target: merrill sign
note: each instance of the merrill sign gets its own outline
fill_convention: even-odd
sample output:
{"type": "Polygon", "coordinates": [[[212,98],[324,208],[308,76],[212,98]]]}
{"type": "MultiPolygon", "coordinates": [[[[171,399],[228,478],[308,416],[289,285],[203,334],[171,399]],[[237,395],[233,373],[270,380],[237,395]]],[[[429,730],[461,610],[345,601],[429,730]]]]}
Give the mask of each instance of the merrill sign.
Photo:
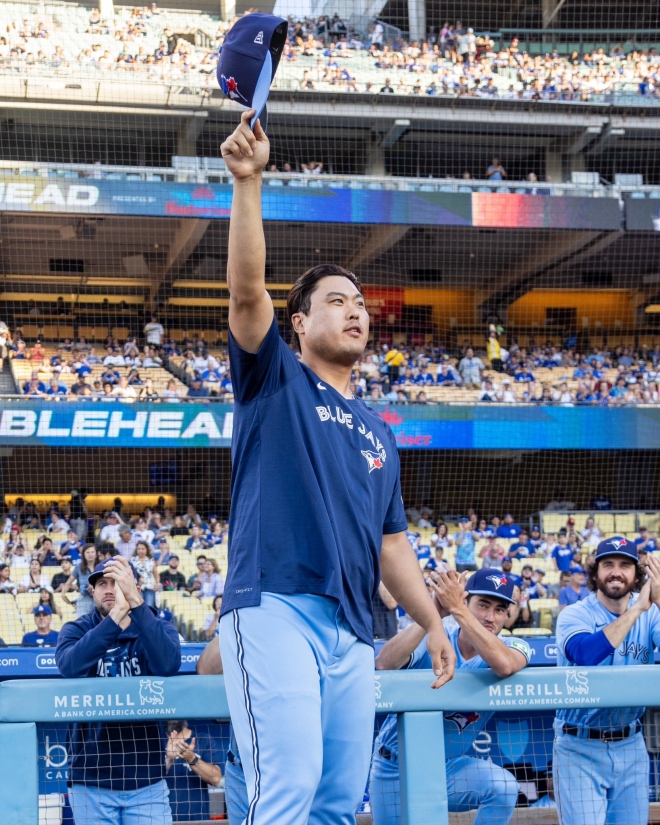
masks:
{"type": "Polygon", "coordinates": [[[137,695],[127,692],[90,693],[54,695],[54,718],[83,720],[88,719],[103,719],[111,717],[129,718],[134,717],[173,717],[176,713],[176,707],[167,707],[165,703],[164,680],[140,680],[139,691],[137,695]]]}
{"type": "Polygon", "coordinates": [[[565,682],[555,681],[551,683],[523,684],[499,684],[489,686],[490,705],[496,707],[521,706],[548,706],[565,704],[572,705],[584,704],[591,705],[600,703],[600,697],[589,696],[589,685],[587,672],[568,669],[565,674],[565,682]]]}

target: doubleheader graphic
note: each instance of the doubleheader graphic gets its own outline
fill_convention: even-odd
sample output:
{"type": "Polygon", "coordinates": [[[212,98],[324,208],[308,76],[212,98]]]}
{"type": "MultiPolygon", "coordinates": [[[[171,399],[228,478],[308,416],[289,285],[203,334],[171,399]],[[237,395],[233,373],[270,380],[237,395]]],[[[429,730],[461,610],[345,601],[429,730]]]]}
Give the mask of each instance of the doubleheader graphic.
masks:
{"type": "Polygon", "coordinates": [[[234,77],[227,77],[223,74],[221,77],[221,87],[224,94],[231,99],[237,101],[242,101],[246,106],[248,102],[246,97],[242,95],[238,89],[238,85],[234,77]]]}

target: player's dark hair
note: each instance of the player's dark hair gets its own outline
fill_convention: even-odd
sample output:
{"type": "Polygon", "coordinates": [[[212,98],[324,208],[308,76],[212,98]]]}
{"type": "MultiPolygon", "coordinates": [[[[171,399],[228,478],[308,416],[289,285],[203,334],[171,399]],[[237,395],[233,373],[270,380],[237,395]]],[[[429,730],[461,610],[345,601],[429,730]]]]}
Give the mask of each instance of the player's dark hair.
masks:
{"type": "MultiPolygon", "coordinates": [[[[597,580],[599,564],[599,560],[597,560],[587,568],[587,578],[586,585],[590,591],[597,592],[597,580]]],[[[637,563],[635,565],[635,581],[633,587],[633,591],[638,592],[641,590],[648,577],[644,568],[641,564],[637,563]]]]}
{"type": "MultiPolygon", "coordinates": [[[[287,302],[287,309],[289,320],[297,313],[308,314],[311,307],[311,297],[321,279],[330,276],[340,276],[348,278],[361,293],[362,289],[360,279],[351,272],[336,264],[321,264],[310,269],[298,278],[288,295],[287,302]]],[[[298,334],[293,330],[292,335],[292,342],[296,350],[300,351],[300,342],[298,334]]]]}

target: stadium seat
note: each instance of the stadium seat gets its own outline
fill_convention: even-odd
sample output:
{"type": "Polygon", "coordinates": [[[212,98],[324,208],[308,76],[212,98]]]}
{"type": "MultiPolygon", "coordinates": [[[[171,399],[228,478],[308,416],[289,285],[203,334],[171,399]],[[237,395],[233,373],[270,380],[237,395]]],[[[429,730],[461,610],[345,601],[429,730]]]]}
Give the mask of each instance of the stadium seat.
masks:
{"type": "Polygon", "coordinates": [[[614,528],[616,533],[622,533],[626,534],[631,533],[635,533],[636,529],[636,513],[630,513],[624,514],[622,513],[616,513],[614,516],[614,528]]]}
{"type": "Polygon", "coordinates": [[[512,635],[517,636],[528,637],[539,636],[552,636],[552,630],[545,628],[533,628],[535,627],[528,628],[524,628],[514,628],[512,631],[512,635]]]}

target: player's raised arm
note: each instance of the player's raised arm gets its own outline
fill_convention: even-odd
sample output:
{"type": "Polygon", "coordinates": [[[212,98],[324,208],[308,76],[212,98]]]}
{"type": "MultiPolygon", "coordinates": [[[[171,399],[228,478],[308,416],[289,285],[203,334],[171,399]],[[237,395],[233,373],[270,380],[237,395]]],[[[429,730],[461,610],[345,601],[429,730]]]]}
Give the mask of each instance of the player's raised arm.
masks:
{"type": "Polygon", "coordinates": [[[229,235],[227,276],[230,295],[229,324],[233,337],[241,348],[249,352],[257,353],[272,323],[273,315],[272,302],[265,288],[265,265],[266,253],[261,210],[262,171],[269,158],[269,141],[259,122],[255,122],[254,133],[250,127],[250,120],[255,111],[249,110],[242,114],[240,124],[221,146],[221,153],[234,179],[234,186],[229,235]]]}

